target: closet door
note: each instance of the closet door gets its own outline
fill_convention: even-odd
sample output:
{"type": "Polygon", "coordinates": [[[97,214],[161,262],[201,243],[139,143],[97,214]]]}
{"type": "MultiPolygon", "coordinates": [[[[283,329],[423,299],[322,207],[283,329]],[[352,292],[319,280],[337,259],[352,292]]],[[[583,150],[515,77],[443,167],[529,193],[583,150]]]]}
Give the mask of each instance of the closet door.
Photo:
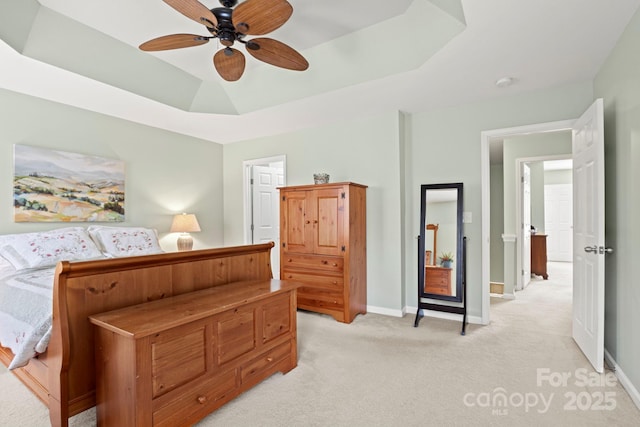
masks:
{"type": "Polygon", "coordinates": [[[344,227],[346,192],[343,187],[320,189],[313,191],[314,194],[313,201],[310,206],[314,210],[313,219],[314,245],[314,251],[316,254],[340,256],[344,254],[345,248],[344,227]]]}

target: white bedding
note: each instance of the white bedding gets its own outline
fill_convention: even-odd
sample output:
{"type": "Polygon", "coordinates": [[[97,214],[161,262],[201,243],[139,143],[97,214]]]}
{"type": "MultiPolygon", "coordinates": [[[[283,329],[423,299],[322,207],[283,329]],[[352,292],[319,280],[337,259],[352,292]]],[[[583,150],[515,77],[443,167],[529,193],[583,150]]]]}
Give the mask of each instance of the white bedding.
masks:
{"type": "Polygon", "coordinates": [[[11,349],[15,356],[8,368],[13,369],[26,365],[31,357],[46,350],[51,335],[52,303],[52,296],[53,280],[55,268],[38,269],[18,271],[1,268],[0,273],[0,325],[0,345],[11,349]]]}
{"type": "Polygon", "coordinates": [[[52,319],[52,301],[55,264],[62,260],[84,260],[111,257],[154,254],[163,252],[158,243],[156,230],[139,227],[119,227],[93,226],[86,230],[80,227],[70,227],[42,232],[0,235],[0,345],[11,349],[15,356],[8,368],[13,369],[26,365],[30,358],[46,350],[51,335],[52,319]]]}

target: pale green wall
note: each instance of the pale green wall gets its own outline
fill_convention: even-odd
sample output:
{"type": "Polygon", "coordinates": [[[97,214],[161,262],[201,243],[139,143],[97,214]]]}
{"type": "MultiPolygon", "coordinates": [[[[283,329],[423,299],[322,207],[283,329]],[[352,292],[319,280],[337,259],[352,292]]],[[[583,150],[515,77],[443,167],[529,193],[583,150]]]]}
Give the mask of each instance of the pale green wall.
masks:
{"type": "Polygon", "coordinates": [[[490,268],[490,282],[504,283],[504,247],[502,238],[504,217],[504,207],[503,168],[502,163],[491,165],[490,172],[490,268]]]}
{"type": "MultiPolygon", "coordinates": [[[[544,169],[543,162],[530,162],[529,165],[531,173],[531,224],[536,228],[539,233],[544,233],[545,220],[544,222],[544,212],[545,207],[544,200],[544,169]]],[[[568,150],[571,150],[570,145],[568,150]]],[[[569,138],[569,145],[571,142],[569,138]]]]}
{"type": "MultiPolygon", "coordinates": [[[[578,118],[593,101],[592,83],[577,84],[476,103],[413,114],[408,122],[411,136],[408,151],[411,155],[407,162],[407,203],[406,208],[408,213],[406,258],[407,278],[407,306],[416,307],[417,265],[415,238],[419,231],[419,200],[420,184],[432,184],[450,182],[464,182],[464,210],[472,213],[473,222],[464,226],[465,235],[469,238],[467,270],[469,315],[481,316],[482,285],[481,280],[481,185],[480,136],[483,131],[578,118]]],[[[514,232],[505,226],[505,234],[514,232]]],[[[505,207],[508,202],[505,187],[505,207]]]]}
{"type": "Polygon", "coordinates": [[[367,245],[368,305],[397,314],[402,308],[402,246],[401,165],[402,114],[391,112],[376,117],[334,124],[323,127],[255,140],[224,145],[224,179],[225,245],[243,244],[243,200],[242,161],[278,155],[286,155],[286,173],[287,185],[313,184],[313,172],[329,172],[331,182],[349,181],[367,185],[367,245]]]}
{"type": "Polygon", "coordinates": [[[638,186],[640,177],[640,13],[635,13],[617,45],[603,65],[594,82],[595,96],[604,98],[605,114],[605,235],[606,245],[614,248],[614,254],[605,256],[605,347],[637,390],[640,390],[640,289],[638,282],[640,275],[640,225],[640,192],[638,186]]]}
{"type": "Polygon", "coordinates": [[[149,127],[60,104],[0,89],[0,188],[4,193],[4,205],[0,207],[0,234],[36,231],[60,227],[64,223],[14,223],[11,190],[13,186],[13,144],[19,144],[119,159],[125,162],[126,222],[111,224],[153,227],[158,230],[164,250],[176,250],[176,234],[165,236],[171,226],[172,214],[187,211],[196,214],[203,232],[193,234],[195,249],[223,245],[222,223],[223,210],[220,202],[222,194],[222,147],[217,144],[149,127]]]}

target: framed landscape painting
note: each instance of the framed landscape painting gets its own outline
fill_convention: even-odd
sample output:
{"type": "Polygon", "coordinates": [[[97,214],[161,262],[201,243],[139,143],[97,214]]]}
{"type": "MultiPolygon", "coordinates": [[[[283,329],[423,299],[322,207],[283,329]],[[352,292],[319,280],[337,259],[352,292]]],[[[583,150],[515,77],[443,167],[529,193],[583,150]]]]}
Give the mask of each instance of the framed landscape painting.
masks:
{"type": "Polygon", "coordinates": [[[15,222],[122,222],[125,218],[125,174],[123,161],[114,159],[39,148],[15,144],[14,149],[14,186],[13,197],[15,222]]]}

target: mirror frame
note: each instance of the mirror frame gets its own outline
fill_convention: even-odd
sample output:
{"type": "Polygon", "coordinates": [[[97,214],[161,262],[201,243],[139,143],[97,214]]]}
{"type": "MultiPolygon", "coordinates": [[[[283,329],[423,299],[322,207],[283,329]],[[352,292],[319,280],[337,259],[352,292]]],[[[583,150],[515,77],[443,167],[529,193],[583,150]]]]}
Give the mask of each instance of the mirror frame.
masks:
{"type": "MultiPolygon", "coordinates": [[[[421,185],[421,202],[420,225],[421,228],[419,242],[418,262],[419,266],[418,277],[418,282],[419,286],[418,293],[419,297],[437,300],[443,300],[453,302],[463,302],[463,240],[464,236],[463,227],[463,183],[447,183],[443,184],[425,184],[421,185]],[[456,220],[456,256],[454,261],[456,266],[456,272],[455,283],[456,295],[452,296],[446,295],[428,293],[424,291],[425,275],[425,243],[427,220],[426,222],[427,191],[432,190],[440,190],[443,189],[455,189],[457,193],[456,220]]],[[[437,253],[433,255],[437,258],[437,253]]]]}

